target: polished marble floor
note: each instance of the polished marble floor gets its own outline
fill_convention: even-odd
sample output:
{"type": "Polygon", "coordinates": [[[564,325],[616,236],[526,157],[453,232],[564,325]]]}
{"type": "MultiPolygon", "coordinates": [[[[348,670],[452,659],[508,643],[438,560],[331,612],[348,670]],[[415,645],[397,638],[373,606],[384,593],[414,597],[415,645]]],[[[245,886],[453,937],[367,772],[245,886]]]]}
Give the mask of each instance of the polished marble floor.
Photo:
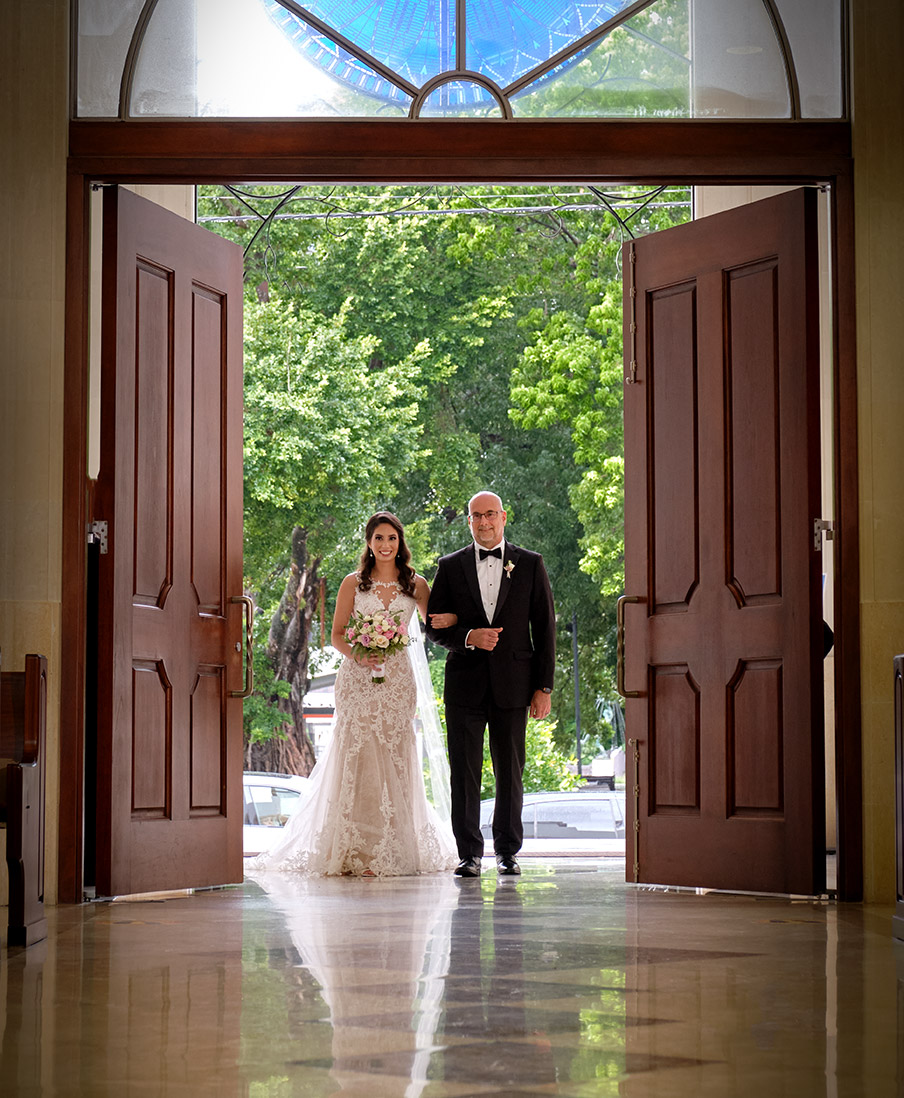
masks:
{"type": "Polygon", "coordinates": [[[50,939],[25,951],[3,951],[0,963],[0,1094],[13,1096],[249,1095],[253,1098],[432,1098],[566,1096],[761,1098],[895,1098],[904,1092],[904,945],[891,939],[891,910],[814,901],[642,889],[624,885],[621,860],[525,859],[523,877],[497,879],[491,860],[478,881],[447,877],[303,881],[272,876],[231,889],[52,909],[50,939]]]}

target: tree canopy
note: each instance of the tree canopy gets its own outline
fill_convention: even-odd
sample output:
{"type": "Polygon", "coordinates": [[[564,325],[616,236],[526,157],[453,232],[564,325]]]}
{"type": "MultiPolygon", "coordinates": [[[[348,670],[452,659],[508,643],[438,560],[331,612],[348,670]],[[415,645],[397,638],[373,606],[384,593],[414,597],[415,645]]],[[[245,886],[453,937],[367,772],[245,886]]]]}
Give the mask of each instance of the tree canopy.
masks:
{"type": "Polygon", "coordinates": [[[508,511],[507,537],[543,553],[552,581],[561,631],[554,715],[560,748],[574,745],[571,623],[577,617],[585,758],[610,741],[612,729],[601,713],[612,706],[614,694],[614,600],[623,587],[622,365],[620,247],[628,232],[649,232],[687,218],[686,195],[631,188],[608,194],[592,188],[318,188],[204,189],[201,215],[247,216],[249,204],[280,206],[285,219],[210,222],[247,247],[245,505],[247,581],[270,615],[289,614],[285,584],[294,575],[308,571],[308,622],[317,616],[315,575],[326,577],[330,604],[339,583],[358,558],[363,523],[375,509],[390,508],[404,521],[417,568],[430,579],[437,556],[467,542],[466,506],[470,495],[486,487],[499,493],[508,511]],[[293,528],[305,531],[305,565],[292,560],[293,528]]]}

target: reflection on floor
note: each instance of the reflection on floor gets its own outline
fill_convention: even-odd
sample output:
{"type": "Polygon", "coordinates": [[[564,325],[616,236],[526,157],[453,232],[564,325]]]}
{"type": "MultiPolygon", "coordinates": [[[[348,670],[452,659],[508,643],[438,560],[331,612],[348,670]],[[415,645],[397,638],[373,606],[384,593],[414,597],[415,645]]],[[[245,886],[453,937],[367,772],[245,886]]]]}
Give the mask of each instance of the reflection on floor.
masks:
{"type": "Polygon", "coordinates": [[[275,877],[220,891],[52,910],[49,941],[2,955],[0,1093],[20,1097],[81,1095],[399,1098],[570,1096],[761,1098],[893,1098],[904,1093],[904,946],[890,938],[891,910],[812,901],[640,889],[623,884],[624,862],[583,859],[526,860],[523,877],[497,879],[489,860],[483,879],[425,878],[304,881],[275,877]]]}

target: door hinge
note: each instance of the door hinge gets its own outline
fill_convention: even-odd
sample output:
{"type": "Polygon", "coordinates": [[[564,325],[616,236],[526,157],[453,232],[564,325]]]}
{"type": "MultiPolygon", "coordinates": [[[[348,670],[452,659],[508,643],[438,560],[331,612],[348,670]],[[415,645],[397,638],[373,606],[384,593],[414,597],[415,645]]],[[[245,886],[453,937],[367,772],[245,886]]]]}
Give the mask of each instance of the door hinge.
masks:
{"type": "Polygon", "coordinates": [[[108,548],[108,525],[107,521],[93,521],[87,525],[86,535],[88,544],[99,543],[99,550],[101,554],[107,554],[108,548]]]}
{"type": "Polygon", "coordinates": [[[819,552],[822,548],[822,537],[824,533],[826,541],[833,540],[834,534],[834,520],[818,518],[814,520],[814,549],[819,552]]]}

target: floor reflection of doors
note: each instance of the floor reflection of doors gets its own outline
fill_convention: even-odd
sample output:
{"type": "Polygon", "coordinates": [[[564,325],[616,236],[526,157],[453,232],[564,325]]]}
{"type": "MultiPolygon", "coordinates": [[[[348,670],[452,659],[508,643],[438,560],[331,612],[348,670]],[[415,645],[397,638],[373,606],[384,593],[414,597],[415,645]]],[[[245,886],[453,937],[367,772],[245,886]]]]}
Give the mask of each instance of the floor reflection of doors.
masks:
{"type": "MultiPolygon", "coordinates": [[[[834,908],[822,901],[796,905],[786,900],[709,893],[705,897],[686,890],[651,889],[630,891],[625,898],[626,934],[625,990],[628,1016],[625,1030],[627,1070],[633,1073],[652,1071],[661,1075],[675,1067],[708,1084],[705,1094],[752,1095],[769,1092],[764,1082],[779,1063],[783,1065],[774,1078],[781,1094],[782,1081],[796,1077],[793,1093],[810,1096],[845,1093],[827,1070],[829,1053],[834,1051],[828,1025],[836,983],[826,964],[834,955],[827,925],[834,921],[834,908]]],[[[628,1098],[652,1095],[636,1073],[619,1092],[628,1098]]]]}

